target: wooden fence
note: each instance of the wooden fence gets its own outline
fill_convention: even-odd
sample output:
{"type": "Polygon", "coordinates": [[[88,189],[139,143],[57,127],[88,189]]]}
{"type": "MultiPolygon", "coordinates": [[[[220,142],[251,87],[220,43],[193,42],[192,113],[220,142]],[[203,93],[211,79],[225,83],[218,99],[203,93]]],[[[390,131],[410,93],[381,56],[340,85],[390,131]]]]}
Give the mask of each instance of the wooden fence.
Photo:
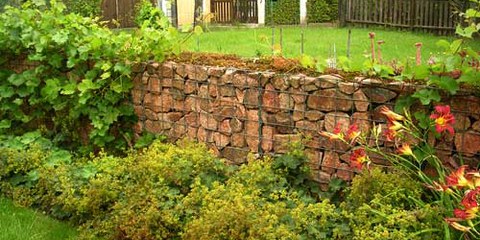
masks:
{"type": "Polygon", "coordinates": [[[233,23],[237,22],[242,23],[258,23],[258,15],[257,0],[211,0],[211,11],[214,15],[213,21],[216,23],[233,23]]]}
{"type": "Polygon", "coordinates": [[[455,8],[450,1],[446,0],[339,0],[339,17],[341,25],[353,24],[372,25],[379,25],[413,29],[422,29],[441,34],[453,33],[457,23],[460,19],[455,12],[455,8]]]}

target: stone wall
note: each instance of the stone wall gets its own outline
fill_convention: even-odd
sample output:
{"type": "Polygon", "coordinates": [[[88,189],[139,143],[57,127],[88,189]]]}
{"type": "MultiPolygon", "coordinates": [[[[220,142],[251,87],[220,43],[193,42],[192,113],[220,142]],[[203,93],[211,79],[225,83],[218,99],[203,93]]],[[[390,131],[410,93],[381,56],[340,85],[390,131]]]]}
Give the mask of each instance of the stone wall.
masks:
{"type": "MultiPolygon", "coordinates": [[[[346,129],[350,123],[357,123],[362,131],[368,131],[373,123],[384,124],[384,119],[379,113],[379,108],[384,105],[391,107],[399,96],[411,93],[416,87],[398,82],[387,84],[372,79],[356,78],[354,82],[344,82],[339,76],[331,75],[312,77],[300,75],[276,74],[272,72],[259,72],[219,67],[212,67],[169,62],[163,64],[153,63],[135,67],[135,88],[132,93],[136,112],[140,119],[135,128],[137,134],[146,131],[167,135],[172,141],[186,137],[206,143],[212,151],[236,164],[244,162],[248,153],[265,154],[280,154],[286,151],[285,144],[303,137],[307,138],[306,147],[315,179],[320,182],[328,182],[333,176],[348,180],[352,177],[353,171],[348,165],[349,154],[349,146],[330,142],[318,134],[321,130],[332,131],[337,122],[341,122],[346,129]]],[[[451,99],[444,98],[444,104],[450,104],[457,120],[455,136],[438,140],[431,138],[443,159],[451,162],[461,157],[464,162],[476,163],[480,155],[480,99],[465,91],[451,99]]]]}

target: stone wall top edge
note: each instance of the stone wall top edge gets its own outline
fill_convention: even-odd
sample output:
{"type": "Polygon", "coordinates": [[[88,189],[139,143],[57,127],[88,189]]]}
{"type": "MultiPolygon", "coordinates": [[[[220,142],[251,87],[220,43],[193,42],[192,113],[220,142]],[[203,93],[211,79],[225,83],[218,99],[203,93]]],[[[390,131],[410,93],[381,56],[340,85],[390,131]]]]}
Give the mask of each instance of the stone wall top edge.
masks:
{"type": "MultiPolygon", "coordinates": [[[[241,68],[226,66],[221,66],[197,64],[189,63],[177,62],[169,60],[161,64],[163,65],[180,66],[185,66],[200,67],[210,69],[214,69],[228,73],[250,74],[249,75],[257,74],[269,77],[278,76],[290,78],[308,78],[312,80],[318,80],[338,84],[343,83],[359,85],[361,87],[379,87],[384,88],[398,92],[412,92],[418,89],[430,88],[431,89],[436,89],[435,87],[407,82],[395,81],[396,80],[385,81],[375,78],[363,76],[358,76],[353,79],[346,79],[342,76],[337,74],[323,74],[316,76],[310,76],[304,73],[281,73],[270,70],[265,71],[245,68],[241,68]]],[[[158,69],[159,63],[151,61],[147,63],[142,63],[140,69],[146,70],[150,66],[158,69]]],[[[474,94],[475,90],[460,88],[456,95],[470,95],[474,94]]]]}

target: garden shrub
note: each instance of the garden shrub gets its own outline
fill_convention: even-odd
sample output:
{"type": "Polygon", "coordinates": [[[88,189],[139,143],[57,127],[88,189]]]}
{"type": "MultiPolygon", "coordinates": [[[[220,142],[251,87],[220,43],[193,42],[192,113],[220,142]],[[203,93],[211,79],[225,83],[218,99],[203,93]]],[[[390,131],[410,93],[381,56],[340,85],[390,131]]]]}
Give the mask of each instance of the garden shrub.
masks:
{"type": "Polygon", "coordinates": [[[153,5],[150,0],[142,0],[137,3],[135,7],[135,14],[134,21],[136,25],[140,27],[144,24],[150,27],[157,29],[162,29],[168,27],[170,23],[161,10],[153,5]]]}
{"type": "Polygon", "coordinates": [[[407,174],[400,172],[394,172],[386,173],[377,168],[375,168],[370,171],[364,171],[353,179],[347,199],[341,206],[345,212],[345,216],[350,219],[350,225],[354,239],[441,239],[442,233],[441,232],[443,220],[438,213],[443,210],[422,202],[422,185],[415,180],[409,178],[407,174]]]}
{"type": "Polygon", "coordinates": [[[278,24],[282,25],[293,24],[298,24],[300,20],[299,0],[279,0],[271,3],[270,2],[266,3],[265,9],[266,13],[265,24],[278,24]]]}
{"type": "Polygon", "coordinates": [[[98,148],[124,149],[133,140],[131,126],[137,121],[132,106],[128,101],[132,86],[131,63],[155,59],[161,61],[171,52],[176,33],[171,27],[162,31],[145,26],[132,33],[114,33],[96,19],[86,18],[76,14],[65,14],[65,6],[61,3],[51,0],[48,8],[43,0],[25,3],[22,8],[7,7],[6,11],[0,15],[0,78],[4,80],[0,82],[0,103],[2,107],[0,114],[0,130],[10,134],[18,134],[40,128],[45,135],[63,145],[75,148],[83,147],[87,149],[98,148]],[[11,60],[23,60],[29,67],[24,71],[18,73],[11,70],[8,65],[11,60]]]}
{"type": "Polygon", "coordinates": [[[195,210],[195,205],[199,209],[192,214],[193,219],[186,224],[182,239],[319,239],[324,238],[341,239],[349,233],[346,225],[342,225],[342,218],[334,205],[325,200],[318,202],[311,198],[299,195],[296,191],[288,188],[286,179],[276,173],[272,166],[272,159],[252,161],[247,165],[242,166],[239,171],[224,184],[217,182],[213,188],[209,189],[199,184],[195,187],[185,201],[185,205],[195,210]]]}
{"type": "Polygon", "coordinates": [[[307,18],[308,23],[319,23],[331,21],[336,20],[338,17],[338,0],[310,0],[308,1],[307,2],[307,18]]]}
{"type": "Polygon", "coordinates": [[[62,0],[62,2],[66,5],[67,11],[67,12],[72,13],[76,13],[83,16],[88,17],[100,17],[102,13],[101,4],[102,6],[102,0],[80,0],[82,1],[74,0],[62,0]]]}
{"type": "Polygon", "coordinates": [[[385,173],[377,169],[366,171],[355,177],[345,202],[336,206],[326,199],[310,193],[304,175],[307,171],[301,150],[296,144],[285,156],[258,160],[250,159],[247,164],[238,167],[228,166],[208,152],[205,146],[187,141],[180,141],[175,145],[156,141],[149,147],[137,152],[129,152],[124,158],[101,153],[95,156],[78,158],[54,147],[51,142],[41,137],[40,131],[19,137],[9,138],[4,136],[0,150],[0,183],[3,194],[24,205],[37,207],[58,218],[70,220],[82,227],[83,238],[132,239],[358,239],[439,239],[436,229],[441,228],[440,210],[422,202],[422,186],[409,178],[402,172],[385,173]],[[297,173],[303,177],[295,178],[293,173],[297,173]]]}

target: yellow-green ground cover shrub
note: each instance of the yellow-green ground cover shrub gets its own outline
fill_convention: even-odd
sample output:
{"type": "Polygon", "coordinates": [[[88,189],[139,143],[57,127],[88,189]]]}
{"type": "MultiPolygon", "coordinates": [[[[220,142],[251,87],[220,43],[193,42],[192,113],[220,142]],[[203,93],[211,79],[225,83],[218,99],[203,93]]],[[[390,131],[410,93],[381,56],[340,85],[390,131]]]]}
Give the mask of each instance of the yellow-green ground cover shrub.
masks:
{"type": "Polygon", "coordinates": [[[346,201],[341,204],[343,210],[345,215],[349,220],[349,224],[352,231],[353,239],[443,239],[441,231],[443,219],[439,213],[443,210],[422,202],[423,186],[419,183],[411,178],[406,174],[398,171],[388,173],[382,172],[379,168],[375,168],[369,171],[365,171],[355,177],[350,188],[346,201]]]}
{"type": "Polygon", "coordinates": [[[125,157],[116,157],[104,153],[86,158],[78,158],[54,147],[36,133],[32,139],[27,137],[5,140],[6,144],[0,144],[0,181],[2,194],[24,205],[39,208],[55,217],[71,221],[79,226],[84,239],[102,238],[111,239],[359,239],[438,239],[434,229],[443,221],[436,216],[438,210],[421,203],[422,187],[400,173],[385,173],[375,169],[364,173],[355,179],[344,203],[333,202],[314,191],[305,175],[308,171],[304,155],[299,146],[283,156],[258,160],[250,159],[248,163],[239,167],[228,166],[200,144],[184,141],[173,144],[156,141],[149,147],[140,151],[127,153],[125,157]]]}

